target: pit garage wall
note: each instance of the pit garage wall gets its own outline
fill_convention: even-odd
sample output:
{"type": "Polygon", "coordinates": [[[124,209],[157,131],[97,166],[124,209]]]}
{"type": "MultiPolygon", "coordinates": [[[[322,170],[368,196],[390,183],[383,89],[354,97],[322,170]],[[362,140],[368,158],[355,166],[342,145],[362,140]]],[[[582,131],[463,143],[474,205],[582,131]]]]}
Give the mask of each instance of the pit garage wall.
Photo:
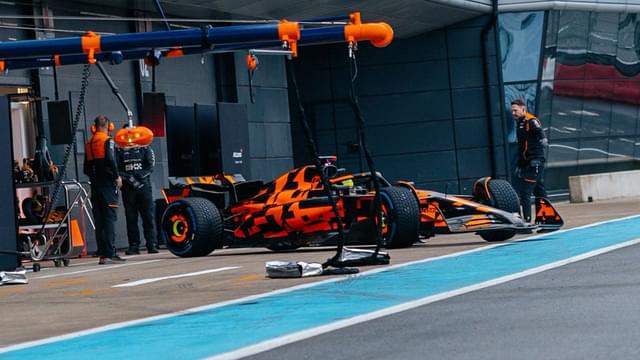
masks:
{"type": "MultiPolygon", "coordinates": [[[[100,114],[104,114],[115,123],[116,130],[120,128],[127,122],[126,112],[113,93],[97,67],[92,66],[85,98],[85,103],[76,135],[78,144],[76,148],[75,155],[70,158],[67,178],[76,178],[82,181],[89,181],[82,171],[84,158],[84,143],[91,137],[90,127],[95,117],[100,114]]],[[[134,72],[138,70],[138,62],[125,62],[119,65],[104,64],[107,71],[117,86],[125,101],[131,109],[135,119],[139,119],[140,111],[137,104],[136,91],[136,77],[134,72]]],[[[57,68],[59,99],[71,101],[72,114],[75,115],[78,103],[84,65],[72,65],[57,68]]],[[[96,22],[90,23],[82,22],[57,20],[54,25],[59,29],[87,29],[110,33],[133,32],[132,25],[119,22],[96,22]]],[[[41,96],[54,100],[55,92],[52,68],[43,68],[34,71],[38,79],[34,82],[41,96]]],[[[128,246],[125,221],[124,210],[121,205],[118,211],[118,222],[116,226],[116,246],[120,248],[128,246]]],[[[163,141],[158,141],[154,146],[159,161],[155,173],[155,178],[161,177],[166,168],[163,154],[166,150],[162,151],[163,141]]],[[[56,163],[62,163],[66,145],[50,145],[49,148],[56,163]]],[[[42,121],[45,135],[49,138],[49,117],[47,111],[46,103],[43,102],[41,110],[42,121]]],[[[50,3],[54,15],[78,15],[78,12],[58,10],[58,3],[50,3]]],[[[84,10],[124,16],[128,14],[107,9],[95,9],[84,10]]],[[[88,251],[96,250],[93,240],[93,234],[90,230],[89,235],[88,251]]],[[[55,33],[55,37],[78,36],[78,34],[55,33]]],[[[161,184],[156,182],[155,188],[161,184]]]]}
{"type": "MultiPolygon", "coordinates": [[[[27,70],[17,70],[0,76],[0,85],[6,85],[29,86],[31,83],[31,72],[27,70]]],[[[10,29],[0,28],[0,41],[2,42],[13,41],[21,39],[30,38],[32,32],[24,29],[10,29]]],[[[31,15],[31,8],[24,6],[18,6],[6,4],[0,4],[0,14],[7,16],[16,16],[31,15]]],[[[18,26],[15,27],[24,27],[29,25],[27,21],[11,21],[18,26]]]]}
{"type": "Polygon", "coordinates": [[[238,102],[247,104],[249,117],[249,130],[251,165],[251,178],[270,181],[290,169],[293,165],[291,125],[285,63],[285,59],[280,56],[260,56],[258,69],[254,74],[251,86],[249,86],[249,75],[246,65],[245,53],[234,53],[237,96],[238,102]],[[251,100],[250,92],[253,92],[253,104],[251,100]]]}
{"type": "MultiPolygon", "coordinates": [[[[358,71],[356,87],[368,126],[367,133],[370,148],[379,171],[391,180],[409,179],[426,188],[443,191],[469,193],[474,179],[491,174],[491,162],[488,124],[485,102],[481,32],[489,17],[480,17],[450,27],[406,39],[396,39],[388,48],[378,49],[362,43],[358,52],[358,71]]],[[[338,154],[341,166],[351,171],[360,171],[353,111],[348,104],[349,76],[345,45],[301,48],[301,55],[296,68],[303,103],[314,130],[315,138],[322,154],[338,154]]],[[[504,156],[495,58],[494,35],[490,33],[488,47],[492,108],[497,176],[504,177],[504,156]]],[[[298,120],[298,110],[290,93],[295,162],[298,166],[310,160],[298,120]]]]}
{"type": "MultiPolygon", "coordinates": [[[[214,104],[219,101],[248,103],[250,144],[251,174],[244,174],[250,178],[270,180],[289,169],[293,164],[287,88],[283,59],[279,57],[265,57],[260,59],[260,68],[254,78],[252,87],[255,94],[255,103],[249,102],[248,77],[243,54],[230,55],[232,62],[218,62],[219,56],[211,55],[164,59],[156,73],[156,91],[165,93],[168,105],[191,106],[195,103],[214,104]],[[225,74],[224,79],[217,79],[221,74],[225,74]],[[229,93],[233,96],[222,96],[229,93]]],[[[78,132],[78,144],[82,144],[91,135],[89,129],[94,117],[98,114],[106,114],[120,128],[126,121],[126,114],[97,68],[92,66],[85,106],[78,132]]],[[[104,64],[134,115],[134,122],[140,119],[142,108],[142,93],[151,91],[151,69],[136,61],[128,61],[118,65],[104,64]]],[[[0,77],[0,83],[32,84],[42,97],[55,98],[52,68],[43,68],[38,70],[9,72],[10,77],[0,77]]],[[[57,73],[60,99],[71,99],[73,112],[76,108],[83,65],[59,67],[57,73]]],[[[165,138],[156,138],[153,145],[156,156],[156,167],[153,175],[154,197],[160,198],[160,188],[168,185],[168,161],[165,138]]],[[[54,24],[57,28],[101,31],[115,33],[137,31],[133,25],[119,22],[99,22],[87,23],[59,20],[54,24]]],[[[69,165],[68,178],[75,178],[77,172],[79,180],[88,180],[82,173],[83,146],[79,146],[69,165]]],[[[118,247],[127,247],[127,241],[123,207],[119,211],[116,238],[118,247]]],[[[73,11],[65,11],[60,9],[73,9],[72,2],[49,2],[50,11],[57,15],[80,15],[73,11]]],[[[84,3],[81,10],[123,16],[133,16],[118,10],[106,7],[89,7],[84,3]]],[[[56,162],[61,163],[64,152],[64,145],[49,146],[56,162]]],[[[46,106],[43,102],[41,113],[44,133],[49,137],[49,124],[46,106]]],[[[19,39],[30,39],[34,36],[27,32],[18,37],[14,30],[6,33],[19,39]]],[[[23,13],[40,12],[41,8],[24,7],[23,13]]],[[[56,37],[76,35],[72,34],[56,33],[56,37]]],[[[38,37],[53,36],[39,32],[38,37]]],[[[6,30],[0,29],[0,34],[5,34],[6,30]]],[[[164,30],[155,26],[153,30],[164,30]]],[[[1,14],[6,8],[0,8],[1,14]]],[[[89,251],[95,249],[90,245],[89,251]]]]}

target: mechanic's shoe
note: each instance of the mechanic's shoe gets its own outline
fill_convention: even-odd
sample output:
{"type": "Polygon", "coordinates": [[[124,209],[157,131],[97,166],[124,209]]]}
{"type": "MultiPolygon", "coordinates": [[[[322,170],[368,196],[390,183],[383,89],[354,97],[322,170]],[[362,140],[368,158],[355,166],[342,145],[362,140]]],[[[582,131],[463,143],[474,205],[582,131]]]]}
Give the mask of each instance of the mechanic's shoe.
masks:
{"type": "Polygon", "coordinates": [[[116,263],[119,263],[126,262],[126,259],[122,258],[116,254],[112,257],[109,259],[116,263]]]}
{"type": "Polygon", "coordinates": [[[154,254],[159,252],[157,248],[155,247],[149,247],[147,250],[148,254],[154,254]]]}
{"type": "Polygon", "coordinates": [[[100,257],[99,262],[98,264],[101,265],[114,264],[121,263],[126,261],[127,260],[119,257],[118,255],[111,257],[100,257]]]}
{"type": "Polygon", "coordinates": [[[129,249],[125,251],[125,255],[139,255],[140,253],[140,251],[138,249],[130,248],[129,249]]]}

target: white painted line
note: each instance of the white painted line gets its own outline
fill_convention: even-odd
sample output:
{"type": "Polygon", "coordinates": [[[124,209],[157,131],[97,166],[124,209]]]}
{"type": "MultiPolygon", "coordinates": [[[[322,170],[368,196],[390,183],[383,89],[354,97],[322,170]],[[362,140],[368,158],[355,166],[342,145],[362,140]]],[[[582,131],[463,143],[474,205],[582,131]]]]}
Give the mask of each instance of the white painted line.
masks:
{"type": "Polygon", "coordinates": [[[136,262],[114,265],[107,266],[99,265],[99,267],[88,269],[75,271],[56,274],[47,275],[38,277],[31,278],[30,280],[43,279],[53,278],[79,274],[84,273],[92,272],[101,271],[119,268],[128,266],[132,266],[139,265],[161,261],[163,259],[154,259],[156,260],[151,260],[136,262]]]}
{"type": "Polygon", "coordinates": [[[333,331],[354,325],[412,309],[432,303],[504,283],[521,278],[539,273],[625,247],[640,243],[640,239],[636,239],[599,249],[573,257],[551,263],[535,268],[454,290],[427,297],[369,313],[338,321],[325,325],[276,338],[237,350],[206,358],[206,360],[226,360],[237,359],[261,353],[282,346],[333,331]]]}
{"type": "MultiPolygon", "coordinates": [[[[0,348],[0,354],[13,351],[60,341],[68,340],[84,336],[126,327],[183,315],[186,315],[209,310],[229,305],[247,302],[275,295],[284,294],[302,289],[314,287],[329,283],[341,281],[347,278],[352,278],[380,272],[395,268],[405,267],[413,264],[429,262],[444,258],[453,257],[475,252],[481,251],[510,243],[495,244],[442,256],[394,265],[364,272],[359,274],[336,277],[321,281],[293,286],[288,288],[280,289],[260,294],[253,295],[242,298],[206,305],[170,313],[123,322],[108,325],[38,340],[11,345],[6,347],[0,348]]],[[[631,216],[603,221],[568,229],[556,231],[552,234],[592,227],[599,225],[640,217],[640,214],[631,216]]],[[[512,242],[530,240],[550,235],[551,234],[547,233],[526,238],[515,240],[512,242]]],[[[615,245],[620,248],[626,246],[630,246],[636,244],[631,241],[615,245]]],[[[441,294],[434,296],[441,296],[441,294]]]]}
{"type": "Polygon", "coordinates": [[[112,286],[113,288],[126,287],[132,287],[151,283],[169,279],[174,279],[186,277],[196,276],[223,271],[237,269],[241,267],[237,266],[234,266],[232,267],[226,267],[218,268],[189,273],[175,275],[160,277],[144,279],[117,285],[112,286]]]}

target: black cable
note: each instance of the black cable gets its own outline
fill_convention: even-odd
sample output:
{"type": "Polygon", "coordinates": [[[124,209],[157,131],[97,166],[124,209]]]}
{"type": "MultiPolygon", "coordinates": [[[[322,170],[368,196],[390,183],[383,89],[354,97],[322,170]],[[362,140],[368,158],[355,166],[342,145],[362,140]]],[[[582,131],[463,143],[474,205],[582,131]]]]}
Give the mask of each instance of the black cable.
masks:
{"type": "Polygon", "coordinates": [[[60,192],[61,183],[65,178],[69,160],[77,142],[77,130],[81,115],[84,107],[86,91],[88,87],[88,82],[90,75],[90,65],[86,64],[83,69],[83,72],[81,86],[79,97],[73,122],[71,131],[73,135],[71,144],[67,144],[63,158],[62,167],[54,184],[54,190],[49,202],[44,213],[42,226],[37,234],[43,234],[48,218],[60,192]]]}
{"type": "Polygon", "coordinates": [[[58,101],[59,99],[58,79],[57,74],[57,65],[54,64],[53,69],[54,91],[55,89],[55,100],[58,101]]]}
{"type": "Polygon", "coordinates": [[[374,187],[374,197],[370,213],[370,218],[374,219],[373,224],[376,237],[376,248],[375,253],[371,256],[377,257],[383,241],[381,234],[382,227],[380,202],[380,183],[374,162],[368,149],[365,130],[366,125],[364,117],[361,110],[355,88],[355,82],[357,75],[357,64],[355,54],[355,49],[350,48],[349,55],[350,62],[349,66],[350,76],[350,99],[356,115],[356,125],[359,143],[366,160],[369,170],[371,174],[374,187]],[[380,221],[375,220],[380,219],[380,221]]]}
{"type": "MultiPolygon", "coordinates": [[[[167,19],[161,4],[160,4],[159,0],[155,0],[154,2],[157,9],[161,16],[164,21],[163,21],[167,30],[172,30],[170,25],[167,19]]],[[[154,61],[152,65],[152,92],[156,93],[156,68],[157,66],[154,61]]]]}
{"type": "Polygon", "coordinates": [[[253,105],[255,102],[255,95],[253,87],[253,82],[255,70],[248,69],[248,76],[249,84],[248,88],[250,97],[250,101],[253,105]]]}
{"type": "Polygon", "coordinates": [[[152,69],[152,92],[156,93],[156,64],[153,64],[151,65],[152,69]]]}
{"type": "Polygon", "coordinates": [[[119,91],[118,87],[109,75],[104,67],[100,61],[96,61],[96,65],[107,82],[113,93],[124,108],[128,117],[132,112],[119,91]]]}
{"type": "Polygon", "coordinates": [[[323,186],[330,204],[335,215],[338,227],[338,244],[336,253],[333,257],[323,264],[323,268],[325,268],[333,263],[341,254],[344,246],[344,225],[331,189],[331,186],[327,177],[322,168],[322,164],[320,160],[316,145],[313,139],[312,134],[301,99],[298,85],[296,79],[294,67],[291,58],[287,63],[287,73],[291,80],[295,94],[301,122],[303,126],[309,150],[315,161],[315,165],[319,172],[323,186]]]}

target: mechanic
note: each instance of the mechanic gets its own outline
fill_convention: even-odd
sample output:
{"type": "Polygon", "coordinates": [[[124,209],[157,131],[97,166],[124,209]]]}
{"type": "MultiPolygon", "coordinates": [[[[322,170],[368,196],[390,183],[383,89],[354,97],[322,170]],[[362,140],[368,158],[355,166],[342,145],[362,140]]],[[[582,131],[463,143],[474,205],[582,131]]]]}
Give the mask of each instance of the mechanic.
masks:
{"type": "Polygon", "coordinates": [[[518,159],[515,173],[518,184],[520,199],[522,207],[522,215],[525,221],[531,222],[531,197],[532,193],[536,198],[541,198],[546,197],[546,191],[544,185],[545,149],[547,145],[547,139],[542,128],[541,122],[533,115],[527,112],[525,102],[521,99],[516,99],[511,102],[511,112],[513,117],[516,122],[516,128],[518,144],[518,159]]]}
{"type": "Polygon", "coordinates": [[[130,255],[140,254],[140,235],[138,225],[138,213],[142,218],[146,249],[149,254],[158,253],[156,244],[157,238],[154,217],[154,203],[152,195],[151,176],[155,163],[154,153],[150,146],[141,146],[135,145],[130,147],[118,148],[116,153],[118,168],[123,180],[122,194],[126,218],[129,247],[125,254],[130,255]]]}
{"type": "Polygon", "coordinates": [[[85,159],[83,169],[84,173],[90,178],[92,209],[94,217],[96,242],[98,247],[97,254],[100,258],[98,264],[106,264],[117,263],[126,261],[117,255],[115,244],[115,223],[117,219],[117,209],[119,205],[118,192],[122,185],[122,181],[117,169],[115,154],[115,143],[108,133],[115,127],[105,115],[99,115],[95,119],[91,130],[93,134],[89,141],[85,144],[85,159]]]}

